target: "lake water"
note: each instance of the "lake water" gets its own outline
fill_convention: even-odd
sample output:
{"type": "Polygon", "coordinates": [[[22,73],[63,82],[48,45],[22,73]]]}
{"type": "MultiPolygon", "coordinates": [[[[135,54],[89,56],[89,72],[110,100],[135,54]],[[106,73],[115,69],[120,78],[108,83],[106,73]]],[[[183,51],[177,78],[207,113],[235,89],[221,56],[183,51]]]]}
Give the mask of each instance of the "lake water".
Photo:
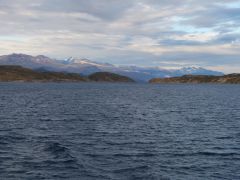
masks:
{"type": "Polygon", "coordinates": [[[162,85],[138,84],[68,83],[0,83],[0,179],[24,180],[49,179],[73,179],[79,180],[106,179],[113,180],[146,179],[240,179],[240,85],[162,85]]]}

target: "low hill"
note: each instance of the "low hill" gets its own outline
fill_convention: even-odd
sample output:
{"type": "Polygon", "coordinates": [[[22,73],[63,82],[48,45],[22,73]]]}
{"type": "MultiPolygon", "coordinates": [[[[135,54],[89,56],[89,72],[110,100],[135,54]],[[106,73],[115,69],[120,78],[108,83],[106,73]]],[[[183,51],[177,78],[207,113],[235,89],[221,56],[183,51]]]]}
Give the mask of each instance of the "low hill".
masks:
{"type": "Polygon", "coordinates": [[[25,82],[84,82],[92,81],[113,82],[134,82],[133,80],[127,77],[112,73],[107,72],[103,72],[95,73],[87,77],[81,75],[76,73],[56,72],[45,71],[28,69],[20,66],[8,65],[0,65],[0,82],[22,81],[25,82]]]}
{"type": "Polygon", "coordinates": [[[113,73],[105,72],[96,72],[98,73],[94,73],[88,76],[88,77],[91,81],[95,81],[100,82],[98,81],[107,82],[133,82],[135,81],[130,78],[125,76],[124,76],[113,73]]]}
{"type": "Polygon", "coordinates": [[[220,76],[216,76],[198,75],[185,75],[181,77],[163,78],[155,78],[150,80],[149,82],[152,83],[220,83],[225,84],[223,83],[230,84],[240,84],[240,74],[230,74],[228,75],[220,76]]]}
{"type": "Polygon", "coordinates": [[[28,82],[35,81],[88,81],[88,79],[79,75],[80,74],[71,73],[51,72],[39,72],[26,68],[24,68],[20,66],[11,66],[5,65],[1,66],[0,67],[0,81],[8,82],[11,81],[24,81],[28,82]]]}

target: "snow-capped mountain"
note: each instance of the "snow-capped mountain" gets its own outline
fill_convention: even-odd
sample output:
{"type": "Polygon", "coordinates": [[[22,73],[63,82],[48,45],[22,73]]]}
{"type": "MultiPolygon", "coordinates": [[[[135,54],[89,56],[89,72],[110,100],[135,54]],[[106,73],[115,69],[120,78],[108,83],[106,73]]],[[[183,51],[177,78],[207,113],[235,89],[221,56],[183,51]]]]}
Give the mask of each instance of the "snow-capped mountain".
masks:
{"type": "Polygon", "coordinates": [[[200,67],[183,67],[185,68],[178,69],[173,72],[178,76],[181,75],[185,74],[184,75],[188,74],[195,75],[223,75],[223,73],[210,70],[205,69],[200,67]]]}
{"type": "Polygon", "coordinates": [[[86,59],[76,59],[71,57],[64,60],[60,60],[52,59],[42,55],[37,56],[33,56],[22,54],[13,54],[9,55],[0,56],[0,65],[18,65],[29,68],[41,71],[49,71],[66,72],[79,73],[84,75],[88,75],[97,72],[111,72],[130,77],[131,78],[137,81],[147,81],[153,78],[160,77],[171,77],[180,76],[188,74],[197,75],[223,75],[223,73],[215,71],[209,70],[199,67],[185,67],[180,69],[170,70],[157,67],[149,67],[127,66],[117,66],[107,63],[100,63],[96,62],[86,59]]]}

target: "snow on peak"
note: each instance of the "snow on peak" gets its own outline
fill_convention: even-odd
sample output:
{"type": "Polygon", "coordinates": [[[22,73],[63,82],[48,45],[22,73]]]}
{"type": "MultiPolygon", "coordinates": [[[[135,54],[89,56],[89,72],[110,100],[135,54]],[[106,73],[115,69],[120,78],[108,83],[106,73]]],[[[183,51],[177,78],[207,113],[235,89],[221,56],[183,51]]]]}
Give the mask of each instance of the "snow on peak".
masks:
{"type": "Polygon", "coordinates": [[[190,67],[184,67],[178,70],[188,72],[194,72],[199,70],[203,70],[202,69],[201,67],[197,67],[194,66],[190,67]]]}
{"type": "Polygon", "coordinates": [[[69,58],[63,61],[68,64],[75,64],[86,65],[93,66],[102,67],[109,66],[108,64],[96,63],[98,62],[91,61],[87,59],[76,59],[72,57],[69,58]]]}

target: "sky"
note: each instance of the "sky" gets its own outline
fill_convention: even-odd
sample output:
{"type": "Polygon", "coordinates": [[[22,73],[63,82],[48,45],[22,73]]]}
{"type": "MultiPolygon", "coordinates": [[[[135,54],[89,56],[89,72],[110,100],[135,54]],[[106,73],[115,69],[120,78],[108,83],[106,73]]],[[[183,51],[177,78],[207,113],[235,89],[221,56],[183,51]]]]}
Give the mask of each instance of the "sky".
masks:
{"type": "Polygon", "coordinates": [[[15,53],[23,53],[33,55],[44,55],[58,59],[64,59],[71,56],[77,58],[87,58],[95,61],[112,63],[118,65],[158,66],[164,68],[173,68],[191,66],[198,66],[229,73],[236,72],[240,73],[240,0],[123,0],[0,0],[0,55],[15,53]]]}

